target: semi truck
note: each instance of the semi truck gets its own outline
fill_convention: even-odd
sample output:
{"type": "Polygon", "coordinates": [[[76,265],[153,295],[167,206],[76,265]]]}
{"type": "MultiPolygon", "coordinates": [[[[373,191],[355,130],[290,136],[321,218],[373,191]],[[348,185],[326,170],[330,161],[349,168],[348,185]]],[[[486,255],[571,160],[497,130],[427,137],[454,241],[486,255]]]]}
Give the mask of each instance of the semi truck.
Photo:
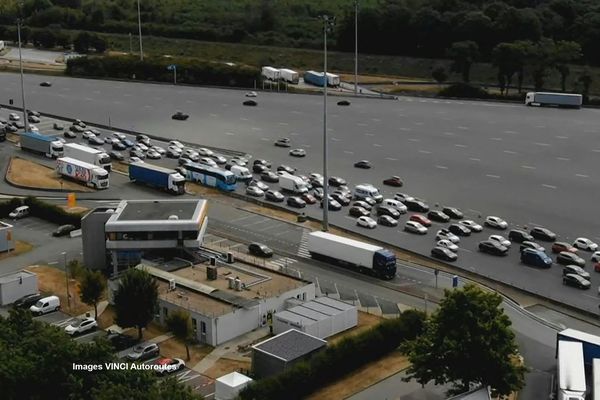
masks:
{"type": "Polygon", "coordinates": [[[132,181],[161,189],[176,195],[181,195],[185,193],[185,178],[180,174],[174,170],[142,162],[134,162],[129,165],[129,179],[132,181]]]}
{"type": "Polygon", "coordinates": [[[593,375],[593,395],[592,399],[595,400],[600,400],[600,359],[594,359],[593,362],[592,377],[593,375]]]}
{"type": "Polygon", "coordinates": [[[583,349],[584,361],[586,365],[591,367],[594,358],[600,358],[600,337],[595,335],[569,328],[557,333],[557,343],[560,341],[573,341],[582,343],[583,349]]]}
{"type": "MultiPolygon", "coordinates": [[[[324,85],[325,80],[323,72],[309,71],[304,72],[304,79],[305,83],[309,83],[321,87],[324,85]]],[[[339,76],[331,73],[326,73],[327,85],[332,87],[339,86],[340,82],[339,76]]]]}
{"type": "Polygon", "coordinates": [[[586,378],[583,353],[583,345],[579,342],[565,341],[559,340],[557,350],[558,354],[557,369],[557,400],[585,400],[586,390],[586,378]]]}
{"type": "Polygon", "coordinates": [[[63,143],[53,136],[48,136],[40,134],[36,132],[26,132],[20,135],[20,146],[22,150],[42,154],[49,158],[57,158],[63,156],[64,148],[63,143]]]}
{"type": "Polygon", "coordinates": [[[291,192],[295,194],[303,194],[308,192],[308,187],[306,182],[301,178],[297,176],[289,174],[284,174],[279,176],[279,184],[282,190],[291,192]]]}
{"type": "Polygon", "coordinates": [[[57,159],[56,171],[62,176],[83,183],[88,186],[98,189],[107,189],[109,186],[109,173],[104,168],[69,157],[63,157],[57,159]]]}
{"type": "Polygon", "coordinates": [[[280,70],[276,68],[268,66],[264,66],[261,71],[261,75],[265,78],[269,80],[275,81],[279,79],[280,77],[280,70]]]}
{"type": "Polygon", "coordinates": [[[289,83],[296,84],[299,82],[299,76],[298,72],[295,71],[290,69],[280,69],[280,78],[285,81],[289,83]]]}
{"type": "Polygon", "coordinates": [[[525,105],[528,106],[556,106],[566,108],[581,108],[583,99],[581,94],[558,93],[542,92],[528,92],[525,99],[525,105]]]}
{"type": "Polygon", "coordinates": [[[64,145],[64,156],[76,159],[106,169],[109,173],[111,170],[111,160],[109,156],[106,152],[84,145],[73,143],[68,143],[64,145]]]}
{"type": "Polygon", "coordinates": [[[396,255],[391,251],[382,247],[358,241],[341,236],[319,231],[315,231],[308,235],[308,250],[312,258],[332,263],[383,279],[392,279],[396,274],[396,255]]]}

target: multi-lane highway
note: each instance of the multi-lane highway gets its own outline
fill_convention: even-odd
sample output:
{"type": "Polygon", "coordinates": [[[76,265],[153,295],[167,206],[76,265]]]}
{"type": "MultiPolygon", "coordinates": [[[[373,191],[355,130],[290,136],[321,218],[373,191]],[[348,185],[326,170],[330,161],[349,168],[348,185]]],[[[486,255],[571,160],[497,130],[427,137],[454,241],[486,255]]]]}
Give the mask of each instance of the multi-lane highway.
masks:
{"type": "MultiPolygon", "coordinates": [[[[505,218],[514,226],[544,225],[558,233],[561,240],[570,241],[580,235],[600,242],[600,220],[593,217],[595,188],[600,179],[593,167],[600,148],[595,119],[600,115],[597,110],[565,110],[529,108],[516,104],[401,98],[397,101],[366,99],[354,99],[350,107],[337,107],[333,98],[330,110],[330,173],[344,177],[352,184],[370,182],[379,186],[382,178],[399,173],[407,183],[400,191],[424,198],[431,204],[452,205],[462,208],[471,218],[493,214],[505,218]],[[352,169],[353,161],[368,158],[375,166],[370,170],[352,169]]],[[[320,172],[322,135],[321,120],[322,99],[318,96],[259,93],[258,107],[245,107],[240,104],[245,99],[242,91],[63,78],[53,78],[53,88],[38,87],[42,77],[28,75],[25,80],[29,107],[37,110],[96,122],[115,126],[205,145],[235,149],[272,161],[274,165],[286,163],[296,167],[303,173],[320,172]],[[271,142],[282,136],[291,137],[294,147],[305,148],[309,154],[303,159],[292,159],[284,149],[274,147],[271,142]],[[169,117],[177,108],[192,115],[187,122],[173,121],[169,117]]],[[[495,232],[485,231],[462,241],[457,264],[462,267],[590,311],[597,311],[597,289],[600,277],[592,275],[593,291],[583,292],[562,285],[560,267],[547,271],[525,267],[519,263],[517,248],[505,260],[479,254],[476,250],[478,241],[495,232]]],[[[433,245],[433,232],[420,238],[395,229],[380,227],[373,231],[361,230],[343,211],[330,214],[333,223],[397,245],[427,254],[433,245]]],[[[20,103],[17,75],[0,73],[3,95],[20,103]]],[[[124,177],[112,178],[113,185],[126,184],[124,177]]],[[[318,218],[320,211],[312,206],[306,212],[318,218]]],[[[138,196],[152,196],[154,191],[141,189],[138,196]]],[[[393,196],[394,189],[382,188],[387,196],[393,196]]],[[[434,224],[433,231],[442,226],[434,224]]]]}

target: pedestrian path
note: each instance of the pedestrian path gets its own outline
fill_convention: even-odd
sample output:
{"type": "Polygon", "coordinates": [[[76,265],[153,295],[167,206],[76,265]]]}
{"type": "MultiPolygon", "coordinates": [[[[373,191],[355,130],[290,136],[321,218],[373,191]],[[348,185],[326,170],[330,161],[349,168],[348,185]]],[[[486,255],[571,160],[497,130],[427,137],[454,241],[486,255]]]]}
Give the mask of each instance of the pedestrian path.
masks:
{"type": "Polygon", "coordinates": [[[310,254],[308,250],[308,244],[307,246],[309,230],[305,229],[304,228],[302,235],[299,245],[297,253],[297,255],[301,257],[310,258],[310,254]]]}

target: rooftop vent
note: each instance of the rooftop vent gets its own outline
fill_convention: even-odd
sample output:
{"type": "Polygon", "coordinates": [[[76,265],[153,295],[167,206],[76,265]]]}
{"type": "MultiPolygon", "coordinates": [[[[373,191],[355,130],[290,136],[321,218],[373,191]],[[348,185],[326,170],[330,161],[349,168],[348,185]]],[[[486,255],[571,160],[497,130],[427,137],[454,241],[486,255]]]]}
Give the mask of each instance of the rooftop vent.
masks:
{"type": "Polygon", "coordinates": [[[170,215],[168,218],[168,220],[177,220],[179,219],[177,215],[170,215]]]}

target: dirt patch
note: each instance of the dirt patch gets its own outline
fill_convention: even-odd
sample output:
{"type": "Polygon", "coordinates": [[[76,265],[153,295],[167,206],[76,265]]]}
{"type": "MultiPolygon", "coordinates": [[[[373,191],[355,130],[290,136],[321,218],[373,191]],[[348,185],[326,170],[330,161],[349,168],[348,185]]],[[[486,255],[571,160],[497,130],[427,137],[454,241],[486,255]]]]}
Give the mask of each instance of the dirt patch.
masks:
{"type": "Polygon", "coordinates": [[[69,181],[63,179],[59,179],[54,169],[45,166],[32,161],[23,159],[18,157],[12,157],[6,175],[8,182],[12,184],[34,189],[69,190],[84,192],[93,192],[93,190],[85,186],[69,181]]]}
{"type": "Polygon", "coordinates": [[[15,244],[15,248],[13,250],[4,252],[0,254],[0,260],[2,260],[11,257],[17,256],[24,253],[28,252],[33,249],[33,245],[27,242],[17,240],[15,244]]]}
{"type": "MultiPolygon", "coordinates": [[[[166,328],[154,322],[151,322],[142,332],[143,340],[148,340],[162,335],[167,334],[167,332],[166,328]]],[[[134,327],[133,330],[135,333],[136,338],[137,336],[137,331],[134,327]]]]}
{"type": "Polygon", "coordinates": [[[344,399],[355,393],[359,392],[380,381],[408,367],[409,363],[407,358],[399,352],[396,351],[385,357],[375,362],[368,364],[330,385],[323,388],[306,398],[306,400],[333,399],[344,399]]]}
{"type": "Polygon", "coordinates": [[[359,311],[358,314],[358,323],[356,327],[340,333],[339,333],[327,339],[330,344],[335,344],[344,338],[354,336],[367,330],[377,325],[381,322],[383,318],[379,316],[359,311]]]}
{"type": "Polygon", "coordinates": [[[87,212],[89,209],[85,207],[76,206],[74,207],[69,207],[65,205],[60,205],[58,206],[67,212],[75,214],[81,214],[87,212]]]}
{"type": "Polygon", "coordinates": [[[217,378],[232,372],[244,372],[250,370],[251,366],[251,359],[246,360],[223,358],[221,358],[215,362],[215,364],[204,373],[206,375],[213,379],[217,379],[217,378]]]}
{"type": "Polygon", "coordinates": [[[429,84],[431,85],[409,84],[405,85],[401,84],[397,84],[395,85],[388,85],[378,86],[377,89],[378,91],[386,93],[409,93],[407,92],[424,93],[437,94],[441,90],[448,85],[429,84]]]}
{"type": "Polygon", "coordinates": [[[189,345],[190,353],[190,360],[185,359],[187,357],[184,344],[175,338],[171,338],[159,344],[161,355],[167,357],[184,359],[186,363],[190,367],[195,365],[211,352],[213,348],[209,346],[195,345],[189,345]]]}
{"type": "Polygon", "coordinates": [[[68,305],[66,293],[66,281],[64,271],[49,266],[41,265],[34,265],[26,268],[27,270],[36,274],[38,278],[38,288],[41,293],[53,294],[59,297],[61,302],[61,310],[66,313],[75,316],[89,312],[94,313],[93,308],[81,301],[80,296],[79,283],[74,279],[69,279],[70,307],[68,305]]]}
{"type": "Polygon", "coordinates": [[[115,172],[116,171],[128,174],[128,164],[121,162],[113,162],[112,164],[112,168],[115,172]]]}
{"type": "Polygon", "coordinates": [[[97,321],[100,328],[105,329],[115,324],[115,312],[113,306],[109,305],[104,309],[104,310],[98,317],[97,321]]]}

